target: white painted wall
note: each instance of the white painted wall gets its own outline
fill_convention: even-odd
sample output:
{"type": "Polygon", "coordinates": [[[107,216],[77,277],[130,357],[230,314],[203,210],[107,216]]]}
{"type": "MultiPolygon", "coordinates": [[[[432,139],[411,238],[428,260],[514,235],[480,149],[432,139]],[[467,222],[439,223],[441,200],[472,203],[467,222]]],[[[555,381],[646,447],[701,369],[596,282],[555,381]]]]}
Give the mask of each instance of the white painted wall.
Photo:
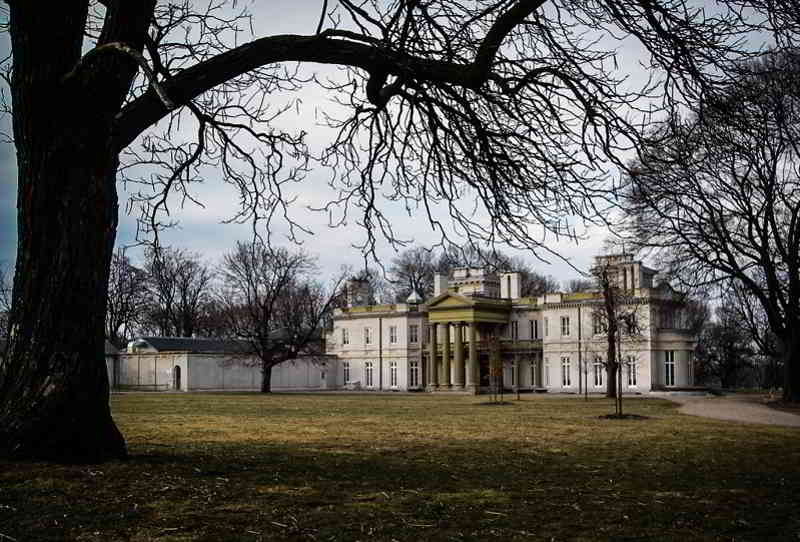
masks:
{"type": "Polygon", "coordinates": [[[147,352],[133,354],[120,353],[118,359],[118,388],[122,390],[165,391],[173,390],[174,384],[174,366],[181,366],[181,391],[187,391],[187,376],[186,353],[157,353],[147,352]]]}
{"type": "MultiPolygon", "coordinates": [[[[166,391],[174,390],[175,366],[181,367],[180,391],[206,391],[215,390],[258,391],[261,385],[261,366],[249,357],[245,359],[217,354],[195,354],[183,352],[120,354],[118,364],[119,389],[135,390],[166,391]]],[[[338,371],[338,361],[328,359],[323,363],[305,359],[282,363],[272,369],[272,389],[276,391],[287,390],[305,390],[327,389],[337,386],[328,382],[329,375],[334,378],[338,371]]]]}

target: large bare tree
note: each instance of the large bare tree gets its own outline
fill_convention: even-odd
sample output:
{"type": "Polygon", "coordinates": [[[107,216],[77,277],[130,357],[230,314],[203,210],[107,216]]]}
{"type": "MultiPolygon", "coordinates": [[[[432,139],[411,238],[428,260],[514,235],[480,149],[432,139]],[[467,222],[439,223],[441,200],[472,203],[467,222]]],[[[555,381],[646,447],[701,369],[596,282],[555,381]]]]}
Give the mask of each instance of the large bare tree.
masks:
{"type": "Polygon", "coordinates": [[[715,311],[715,320],[706,324],[699,336],[694,355],[695,377],[699,382],[711,383],[711,379],[717,379],[721,388],[734,388],[740,385],[743,374],[754,366],[754,343],[750,335],[747,322],[742,317],[740,302],[734,290],[728,290],[722,297],[715,311]]]}
{"type": "Polygon", "coordinates": [[[235,249],[224,257],[220,272],[224,283],[219,298],[232,337],[245,341],[249,350],[255,355],[262,372],[261,392],[271,392],[272,367],[301,356],[310,358],[323,353],[323,329],[325,320],[339,291],[341,280],[337,280],[329,289],[324,287],[313,278],[319,272],[314,258],[301,250],[296,251],[268,246],[258,241],[248,243],[238,242],[235,249]]]}
{"type": "Polygon", "coordinates": [[[394,236],[391,220],[382,213],[379,195],[407,203],[409,211],[428,213],[438,233],[449,231],[434,209],[443,207],[464,235],[538,249],[546,239],[529,233],[572,234],[564,214],[589,214],[601,206],[608,177],[602,164],[638,139],[635,111],[642,95],[655,108],[664,96],[692,93],[704,85],[703,69],[724,60],[736,21],[724,14],[709,15],[684,0],[614,0],[597,4],[558,0],[322,1],[319,22],[305,35],[244,36],[248,21],[237,2],[70,0],[46,3],[6,0],[12,51],[9,85],[18,170],[18,245],[8,350],[0,370],[0,446],[3,455],[91,461],[126,456],[125,441],[111,418],[102,349],[108,275],[117,227],[117,179],[142,183],[143,224],[156,229],[169,222],[169,193],[192,199],[191,185],[213,166],[238,190],[242,208],[233,221],[290,217],[285,189],[304,175],[309,155],[303,132],[282,130],[275,117],[295,104],[273,98],[304,83],[294,70],[297,62],[345,66],[344,79],[324,84],[348,112],[328,121],[338,134],[320,158],[334,170],[332,181],[339,192],[332,206],[347,205],[341,220],[356,212],[367,233],[367,252],[376,235],[394,236]],[[644,47],[649,65],[666,73],[636,90],[614,66],[616,40],[630,36],[644,47]]]}
{"type": "Polygon", "coordinates": [[[422,246],[417,246],[406,250],[402,252],[392,260],[392,265],[388,270],[396,301],[403,302],[414,292],[423,299],[431,298],[434,290],[434,275],[436,271],[436,256],[433,250],[422,246]]]}
{"type": "Polygon", "coordinates": [[[800,151],[800,57],[793,51],[767,53],[761,60],[741,64],[736,82],[707,96],[689,119],[673,118],[654,132],[651,143],[643,149],[641,160],[632,166],[627,199],[629,241],[657,252],[670,275],[691,287],[735,281],[760,303],[778,345],[785,371],[783,396],[786,401],[800,401],[800,151]]]}
{"type": "Polygon", "coordinates": [[[201,259],[199,254],[194,254],[181,249],[165,247],[158,247],[146,251],[145,266],[149,297],[147,320],[142,326],[164,336],[192,337],[201,329],[206,309],[211,301],[211,292],[213,272],[201,259]]]}

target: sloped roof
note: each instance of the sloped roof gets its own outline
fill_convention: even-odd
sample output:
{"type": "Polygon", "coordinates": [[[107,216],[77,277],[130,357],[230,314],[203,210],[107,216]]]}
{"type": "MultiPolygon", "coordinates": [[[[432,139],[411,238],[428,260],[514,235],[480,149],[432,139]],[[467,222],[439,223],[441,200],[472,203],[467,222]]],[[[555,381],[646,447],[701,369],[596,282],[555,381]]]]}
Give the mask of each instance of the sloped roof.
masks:
{"type": "Polygon", "coordinates": [[[142,340],[158,351],[183,351],[195,353],[247,353],[251,351],[250,345],[247,341],[231,339],[194,338],[186,337],[141,337],[135,340],[142,340]]]}

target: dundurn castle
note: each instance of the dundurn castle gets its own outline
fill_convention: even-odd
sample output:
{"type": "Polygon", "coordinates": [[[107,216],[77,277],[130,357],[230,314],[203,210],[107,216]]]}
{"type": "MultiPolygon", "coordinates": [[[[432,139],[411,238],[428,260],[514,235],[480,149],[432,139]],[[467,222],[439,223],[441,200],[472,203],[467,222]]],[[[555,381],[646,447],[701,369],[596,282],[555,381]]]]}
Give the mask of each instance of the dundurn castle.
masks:
{"type": "MultiPolygon", "coordinates": [[[[481,392],[489,387],[493,375],[507,389],[568,392],[605,390],[607,343],[605,320],[599,316],[604,302],[601,292],[553,293],[535,297],[521,297],[519,273],[489,273],[477,268],[456,268],[449,275],[436,275],[433,298],[424,301],[413,293],[404,304],[360,305],[363,294],[356,281],[349,284],[348,307],[335,311],[333,332],[328,336],[328,352],[338,358],[338,385],[371,389],[481,392]]],[[[654,286],[654,272],[628,254],[597,257],[597,266],[605,266],[625,303],[623,308],[637,320],[636,333],[620,334],[623,391],[645,392],[693,385],[692,354],[695,339],[686,329],[681,298],[666,284],[654,286]]]]}
{"type": "MultiPolygon", "coordinates": [[[[283,363],[272,369],[272,390],[295,390],[456,391],[476,393],[501,386],[505,389],[560,392],[605,391],[607,339],[604,319],[598,317],[604,303],[601,292],[551,293],[536,297],[520,297],[521,276],[514,272],[494,274],[478,268],[456,268],[447,275],[436,275],[433,298],[425,300],[413,293],[405,303],[366,305],[366,284],[354,280],[347,284],[347,307],[334,311],[333,328],[326,334],[326,355],[283,363]]],[[[635,333],[622,333],[618,344],[622,363],[622,390],[634,393],[673,389],[693,385],[692,354],[695,339],[686,329],[681,298],[668,284],[654,285],[655,272],[627,254],[597,257],[597,265],[606,268],[622,299],[622,309],[636,319],[635,333]]],[[[114,388],[165,390],[258,390],[261,378],[259,366],[238,341],[187,338],[143,337],[131,341],[126,352],[108,354],[109,379],[114,388]]]]}

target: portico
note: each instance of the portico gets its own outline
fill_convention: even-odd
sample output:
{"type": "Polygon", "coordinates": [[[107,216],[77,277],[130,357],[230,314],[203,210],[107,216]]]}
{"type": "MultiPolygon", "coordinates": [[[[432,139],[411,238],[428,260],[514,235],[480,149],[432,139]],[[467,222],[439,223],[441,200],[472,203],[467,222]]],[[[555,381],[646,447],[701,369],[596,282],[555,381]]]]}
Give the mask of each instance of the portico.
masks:
{"type": "Polygon", "coordinates": [[[498,299],[479,296],[466,296],[451,292],[446,292],[432,299],[428,305],[428,317],[430,334],[427,352],[427,388],[432,391],[464,391],[477,394],[480,386],[479,371],[479,342],[497,334],[498,329],[509,322],[511,307],[511,301],[507,299],[498,299]],[[465,360],[465,337],[467,344],[467,355],[465,360]]]}

